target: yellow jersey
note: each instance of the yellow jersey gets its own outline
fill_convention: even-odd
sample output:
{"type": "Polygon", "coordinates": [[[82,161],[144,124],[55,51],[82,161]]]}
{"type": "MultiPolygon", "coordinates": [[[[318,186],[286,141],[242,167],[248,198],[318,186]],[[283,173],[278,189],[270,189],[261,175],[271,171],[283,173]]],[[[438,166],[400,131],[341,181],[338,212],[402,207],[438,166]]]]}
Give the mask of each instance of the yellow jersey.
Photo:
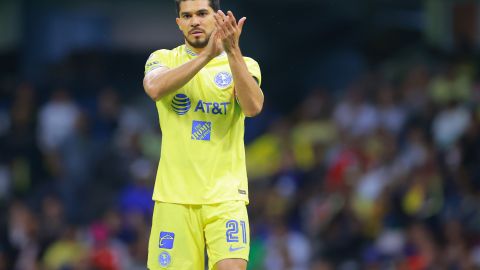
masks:
{"type": "MultiPolygon", "coordinates": [[[[179,89],[165,96],[156,102],[162,134],[162,145],[153,196],[154,201],[183,204],[211,204],[235,200],[245,201],[248,205],[248,188],[244,144],[244,122],[245,116],[236,100],[234,92],[234,83],[227,56],[224,52],[217,57],[213,59],[203,68],[185,85],[179,89]]],[[[175,68],[198,56],[184,44],[172,50],[158,50],[151,54],[145,66],[145,74],[159,67],[175,68]]],[[[257,81],[261,84],[261,73],[258,63],[250,58],[244,57],[248,70],[257,81]]]]}

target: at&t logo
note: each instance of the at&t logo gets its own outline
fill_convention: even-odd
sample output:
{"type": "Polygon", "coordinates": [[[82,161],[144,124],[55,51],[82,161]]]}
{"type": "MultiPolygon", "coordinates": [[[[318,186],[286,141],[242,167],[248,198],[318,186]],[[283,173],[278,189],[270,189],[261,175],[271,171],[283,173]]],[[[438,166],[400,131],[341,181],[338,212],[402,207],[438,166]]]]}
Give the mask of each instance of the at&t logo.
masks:
{"type": "Polygon", "coordinates": [[[189,97],[184,94],[179,94],[175,95],[172,101],[172,105],[171,106],[174,112],[175,112],[179,115],[184,115],[189,111],[191,107],[191,102],[189,97]]]}

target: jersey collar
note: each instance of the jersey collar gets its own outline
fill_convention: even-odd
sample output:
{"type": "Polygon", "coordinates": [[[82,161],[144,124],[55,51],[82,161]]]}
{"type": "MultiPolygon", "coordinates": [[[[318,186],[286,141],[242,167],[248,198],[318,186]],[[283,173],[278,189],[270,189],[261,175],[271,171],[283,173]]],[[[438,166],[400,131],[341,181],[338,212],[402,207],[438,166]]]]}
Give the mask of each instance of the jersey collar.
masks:
{"type": "MultiPolygon", "coordinates": [[[[191,56],[198,56],[198,54],[196,53],[186,45],[185,44],[185,49],[186,53],[190,55],[191,56]]],[[[222,57],[226,55],[225,51],[223,51],[220,55],[215,58],[219,58],[222,57]]]]}

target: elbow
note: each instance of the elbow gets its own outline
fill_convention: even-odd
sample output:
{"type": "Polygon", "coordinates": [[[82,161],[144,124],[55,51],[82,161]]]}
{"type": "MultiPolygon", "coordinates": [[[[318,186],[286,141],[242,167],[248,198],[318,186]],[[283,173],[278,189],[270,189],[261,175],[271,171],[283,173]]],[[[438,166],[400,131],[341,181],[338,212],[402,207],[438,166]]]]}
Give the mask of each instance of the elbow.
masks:
{"type": "Polygon", "coordinates": [[[244,111],[245,116],[248,117],[254,117],[260,114],[263,108],[263,104],[259,104],[255,106],[254,106],[250,109],[246,111],[244,111]]]}
{"type": "Polygon", "coordinates": [[[144,89],[147,94],[152,100],[157,101],[161,99],[161,91],[159,91],[159,88],[154,86],[149,80],[144,80],[143,87],[144,85],[144,89]]]}

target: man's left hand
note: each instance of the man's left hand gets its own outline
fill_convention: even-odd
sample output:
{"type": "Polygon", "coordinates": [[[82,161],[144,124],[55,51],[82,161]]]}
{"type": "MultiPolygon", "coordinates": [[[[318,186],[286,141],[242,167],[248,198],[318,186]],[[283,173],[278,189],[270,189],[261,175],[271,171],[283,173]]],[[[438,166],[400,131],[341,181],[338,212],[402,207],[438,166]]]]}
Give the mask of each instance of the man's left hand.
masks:
{"type": "Polygon", "coordinates": [[[231,11],[228,11],[226,15],[223,11],[219,10],[214,16],[216,21],[216,26],[218,33],[218,35],[222,42],[225,52],[229,53],[239,48],[239,41],[243,28],[246,18],[244,17],[239,20],[238,23],[235,17],[231,11]]]}

